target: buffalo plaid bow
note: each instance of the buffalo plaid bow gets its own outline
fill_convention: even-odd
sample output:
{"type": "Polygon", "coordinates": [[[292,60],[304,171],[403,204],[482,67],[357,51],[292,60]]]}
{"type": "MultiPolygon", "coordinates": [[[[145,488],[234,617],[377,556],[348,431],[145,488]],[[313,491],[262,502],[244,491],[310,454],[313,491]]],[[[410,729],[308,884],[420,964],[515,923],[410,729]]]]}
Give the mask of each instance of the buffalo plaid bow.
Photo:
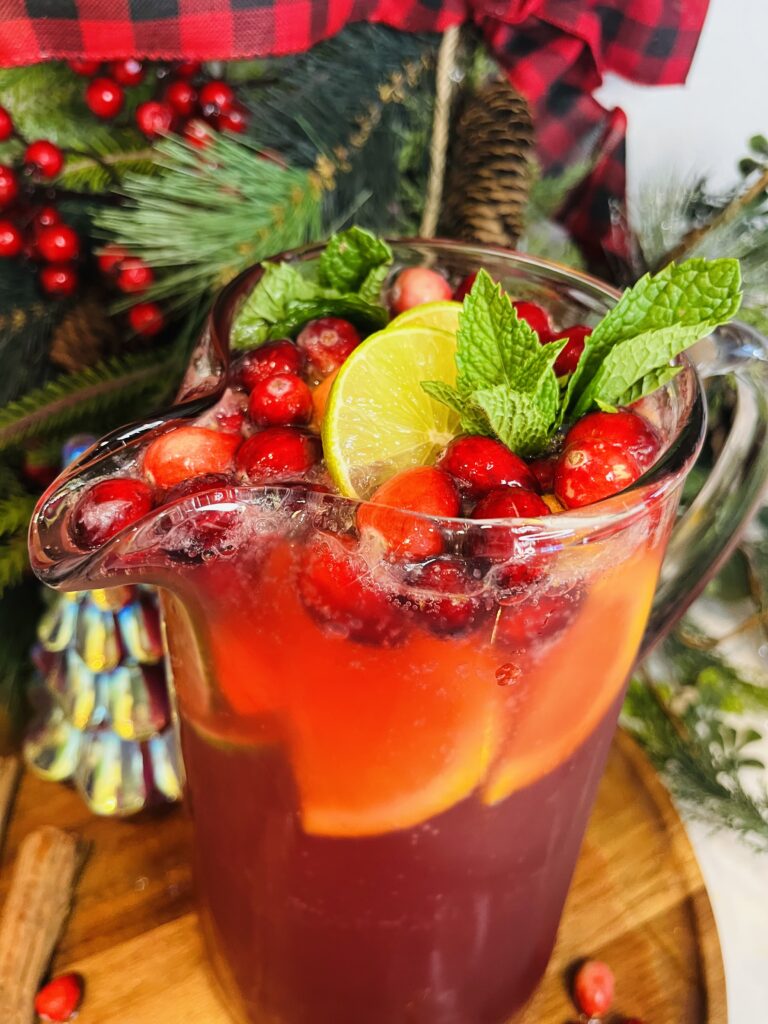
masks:
{"type": "Polygon", "coordinates": [[[591,175],[566,215],[570,230],[599,257],[600,251],[622,256],[626,244],[610,210],[624,197],[625,119],[622,110],[605,111],[591,95],[607,71],[650,86],[684,82],[707,10],[708,0],[393,0],[0,0],[0,65],[26,64],[53,58],[117,58],[136,55],[156,59],[228,59],[299,52],[332,35],[351,22],[366,20],[413,32],[436,31],[467,21],[476,23],[517,89],[527,98],[535,120],[540,161],[546,170],[556,170],[571,159],[591,154],[596,160],[591,175]]]}

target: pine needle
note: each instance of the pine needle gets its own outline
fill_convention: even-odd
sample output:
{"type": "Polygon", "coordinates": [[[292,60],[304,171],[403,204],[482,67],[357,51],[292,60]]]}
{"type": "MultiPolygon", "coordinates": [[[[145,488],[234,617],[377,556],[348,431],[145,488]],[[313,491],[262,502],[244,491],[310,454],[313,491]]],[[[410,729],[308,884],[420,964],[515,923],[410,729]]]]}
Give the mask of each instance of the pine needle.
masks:
{"type": "Polygon", "coordinates": [[[35,506],[36,500],[33,495],[21,494],[11,497],[7,497],[0,501],[0,536],[26,530],[35,506]]]}
{"type": "Polygon", "coordinates": [[[0,597],[9,588],[19,583],[29,567],[26,528],[5,542],[0,543],[0,597]]]}

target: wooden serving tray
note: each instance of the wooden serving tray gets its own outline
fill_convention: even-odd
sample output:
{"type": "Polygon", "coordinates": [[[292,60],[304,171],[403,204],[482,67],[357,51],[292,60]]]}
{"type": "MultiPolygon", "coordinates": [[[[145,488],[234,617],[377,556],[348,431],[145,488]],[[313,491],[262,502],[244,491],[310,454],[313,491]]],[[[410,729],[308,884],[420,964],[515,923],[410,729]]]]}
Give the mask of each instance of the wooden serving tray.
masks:
{"type": "MultiPolygon", "coordinates": [[[[726,1024],[725,986],[718,939],[704,884],[682,824],[662,784],[635,743],[620,732],[615,742],[585,841],[561,927],[559,941],[546,977],[519,1024],[567,1024],[578,1019],[563,981],[569,965],[586,956],[597,956],[612,965],[617,978],[616,1021],[635,1015],[649,1024],[726,1024]]],[[[195,916],[188,854],[189,824],[179,809],[139,820],[94,819],[71,790],[24,776],[11,823],[0,881],[0,899],[6,894],[10,862],[26,832],[49,823],[73,830],[92,843],[92,852],[78,888],[75,909],[57,953],[55,971],[78,969],[86,978],[87,994],[77,1024],[228,1024],[230,1020],[208,976],[195,916]]]]}

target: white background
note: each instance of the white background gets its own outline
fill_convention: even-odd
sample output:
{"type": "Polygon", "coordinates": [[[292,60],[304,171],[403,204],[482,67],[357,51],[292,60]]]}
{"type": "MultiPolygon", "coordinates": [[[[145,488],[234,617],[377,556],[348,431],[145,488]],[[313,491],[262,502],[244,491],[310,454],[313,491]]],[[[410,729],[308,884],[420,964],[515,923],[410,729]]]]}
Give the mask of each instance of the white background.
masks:
{"type": "MultiPolygon", "coordinates": [[[[628,180],[630,203],[641,182],[660,180],[671,170],[710,175],[714,185],[727,187],[738,179],[737,162],[745,154],[748,137],[759,132],[768,136],[768,0],[711,0],[710,9],[687,85],[658,88],[640,87],[610,75],[596,96],[605,107],[621,106],[628,115],[628,180]]],[[[768,855],[753,854],[735,835],[715,834],[698,824],[688,826],[710,893],[722,943],[727,979],[730,1024],[765,1024],[768,1020],[768,855]]]]}

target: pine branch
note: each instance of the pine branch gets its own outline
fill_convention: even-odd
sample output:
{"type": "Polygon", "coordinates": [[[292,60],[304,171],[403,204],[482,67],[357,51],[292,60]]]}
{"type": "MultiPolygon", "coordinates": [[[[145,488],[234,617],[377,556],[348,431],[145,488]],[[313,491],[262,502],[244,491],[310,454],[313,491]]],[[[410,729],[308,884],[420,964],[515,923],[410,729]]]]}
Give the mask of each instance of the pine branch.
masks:
{"type": "Polygon", "coordinates": [[[29,562],[27,548],[26,528],[17,534],[0,544],[0,598],[7,589],[14,586],[20,582],[28,568],[29,562]]]}
{"type": "Polygon", "coordinates": [[[36,503],[36,497],[26,494],[20,494],[12,497],[9,496],[0,501],[0,536],[26,530],[36,503]]]}

